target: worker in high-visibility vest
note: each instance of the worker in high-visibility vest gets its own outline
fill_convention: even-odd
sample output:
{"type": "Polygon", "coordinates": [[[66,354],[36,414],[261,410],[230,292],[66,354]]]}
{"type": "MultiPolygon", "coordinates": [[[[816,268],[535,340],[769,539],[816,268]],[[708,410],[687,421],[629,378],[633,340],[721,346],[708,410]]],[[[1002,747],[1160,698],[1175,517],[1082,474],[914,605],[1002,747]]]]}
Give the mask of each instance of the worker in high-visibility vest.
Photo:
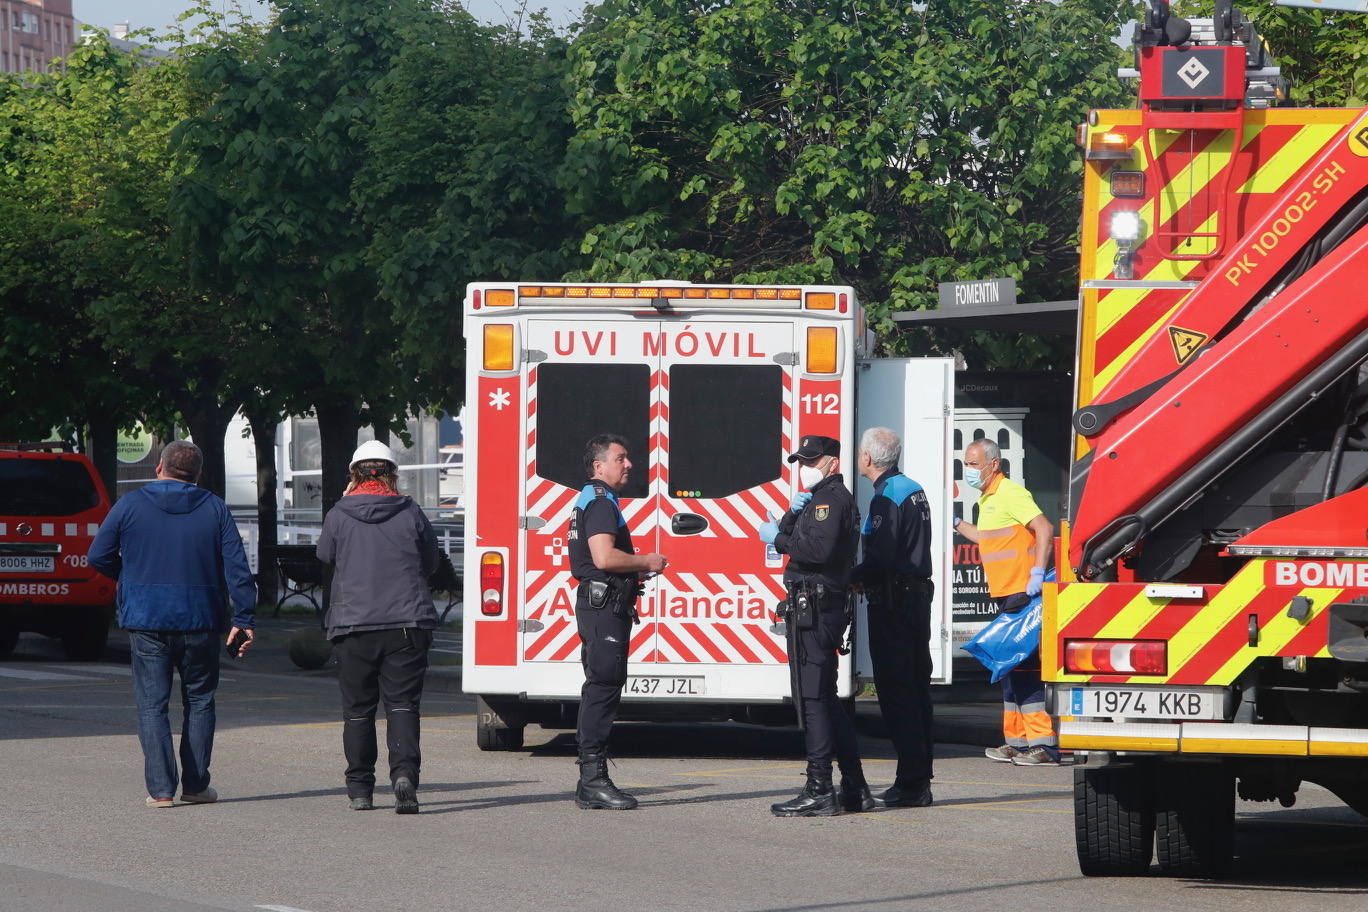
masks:
{"type": "MultiPolygon", "coordinates": [[[[977,524],[957,517],[952,528],[978,546],[990,593],[1002,612],[1022,610],[1040,593],[1052,551],[1053,529],[1026,488],[1003,473],[1000,448],[992,441],[980,437],[964,449],[964,482],[980,492],[977,524]]],[[[1021,765],[1058,764],[1058,740],[1046,709],[1038,651],[1002,678],[1004,701],[1003,729],[1004,745],[985,750],[989,759],[1021,765]]]]}

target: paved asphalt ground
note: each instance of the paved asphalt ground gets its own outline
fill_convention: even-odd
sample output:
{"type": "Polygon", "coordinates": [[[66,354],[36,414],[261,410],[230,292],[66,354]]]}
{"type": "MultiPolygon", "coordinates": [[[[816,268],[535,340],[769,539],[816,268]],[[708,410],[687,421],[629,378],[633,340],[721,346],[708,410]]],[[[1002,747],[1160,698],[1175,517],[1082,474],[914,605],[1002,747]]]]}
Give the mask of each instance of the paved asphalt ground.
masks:
{"type": "MultiPolygon", "coordinates": [[[[394,816],[386,793],[372,812],[350,812],[343,788],[336,685],[331,670],[296,670],[285,655],[289,635],[307,620],[266,620],[261,651],[224,670],[213,771],[219,804],[146,810],[126,650],[116,633],[103,663],[76,664],[63,660],[54,642],[25,634],[14,658],[0,663],[0,905],[2,912],[199,912],[203,910],[346,912],[365,910],[824,910],[1177,909],[1362,910],[1368,907],[1368,828],[1326,793],[1308,785],[1294,810],[1240,803],[1235,874],[1227,880],[1085,879],[1078,874],[1072,845],[1071,769],[1012,767],[983,760],[981,744],[955,742],[992,738],[996,707],[990,702],[941,702],[935,806],[813,820],[777,820],[767,804],[791,796],[802,782],[801,744],[797,732],[735,725],[619,725],[614,736],[617,781],[642,798],[642,809],[629,813],[579,811],[569,799],[575,774],[573,734],[529,728],[526,751],[482,754],[474,745],[473,701],[460,693],[454,667],[434,670],[424,702],[423,812],[415,817],[394,816]]],[[[872,780],[886,784],[893,770],[888,741],[866,733],[862,743],[872,780]]],[[[975,699],[992,692],[970,684],[945,693],[975,699]]],[[[877,731],[870,709],[862,707],[863,731],[877,731]]]]}

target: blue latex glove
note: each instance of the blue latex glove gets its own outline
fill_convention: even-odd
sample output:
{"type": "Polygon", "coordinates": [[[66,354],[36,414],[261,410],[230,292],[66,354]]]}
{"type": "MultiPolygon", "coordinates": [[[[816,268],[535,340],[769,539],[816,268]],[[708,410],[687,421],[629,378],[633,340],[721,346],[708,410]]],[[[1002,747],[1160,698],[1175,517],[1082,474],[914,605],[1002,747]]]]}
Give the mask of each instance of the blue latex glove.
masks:
{"type": "Polygon", "coordinates": [[[1045,571],[1044,568],[1037,567],[1033,567],[1030,572],[1030,578],[1027,584],[1025,592],[1029,597],[1034,597],[1040,594],[1042,590],[1045,571]]]}
{"type": "Polygon", "coordinates": [[[763,543],[769,544],[773,544],[779,533],[777,522],[775,522],[772,514],[767,514],[770,519],[758,528],[758,536],[763,543]]]}
{"type": "Polygon", "coordinates": [[[794,494],[789,507],[791,513],[799,513],[812,498],[812,492],[800,491],[794,494]]]}

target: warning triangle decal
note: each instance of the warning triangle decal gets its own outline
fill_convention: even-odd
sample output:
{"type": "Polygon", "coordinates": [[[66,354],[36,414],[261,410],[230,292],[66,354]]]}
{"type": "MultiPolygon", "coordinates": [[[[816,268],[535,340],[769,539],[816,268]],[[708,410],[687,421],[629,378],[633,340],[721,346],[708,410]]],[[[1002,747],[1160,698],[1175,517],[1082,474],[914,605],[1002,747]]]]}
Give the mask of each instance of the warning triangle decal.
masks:
{"type": "Polygon", "coordinates": [[[1180,365],[1185,364],[1201,347],[1209,339],[1208,335],[1198,332],[1184,329],[1171,325],[1168,330],[1176,361],[1180,365]]]}

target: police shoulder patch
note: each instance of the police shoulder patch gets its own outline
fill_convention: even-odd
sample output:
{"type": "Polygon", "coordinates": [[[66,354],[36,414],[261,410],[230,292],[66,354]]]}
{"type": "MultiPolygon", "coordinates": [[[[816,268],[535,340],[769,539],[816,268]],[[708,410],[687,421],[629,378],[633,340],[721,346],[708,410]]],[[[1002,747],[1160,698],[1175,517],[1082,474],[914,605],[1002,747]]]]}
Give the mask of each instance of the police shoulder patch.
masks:
{"type": "Polygon", "coordinates": [[[872,516],[870,521],[871,531],[876,530],[881,526],[883,519],[882,515],[876,515],[872,516]]]}
{"type": "Polygon", "coordinates": [[[815,510],[815,517],[817,521],[823,521],[829,516],[829,505],[818,505],[815,510]]]}

